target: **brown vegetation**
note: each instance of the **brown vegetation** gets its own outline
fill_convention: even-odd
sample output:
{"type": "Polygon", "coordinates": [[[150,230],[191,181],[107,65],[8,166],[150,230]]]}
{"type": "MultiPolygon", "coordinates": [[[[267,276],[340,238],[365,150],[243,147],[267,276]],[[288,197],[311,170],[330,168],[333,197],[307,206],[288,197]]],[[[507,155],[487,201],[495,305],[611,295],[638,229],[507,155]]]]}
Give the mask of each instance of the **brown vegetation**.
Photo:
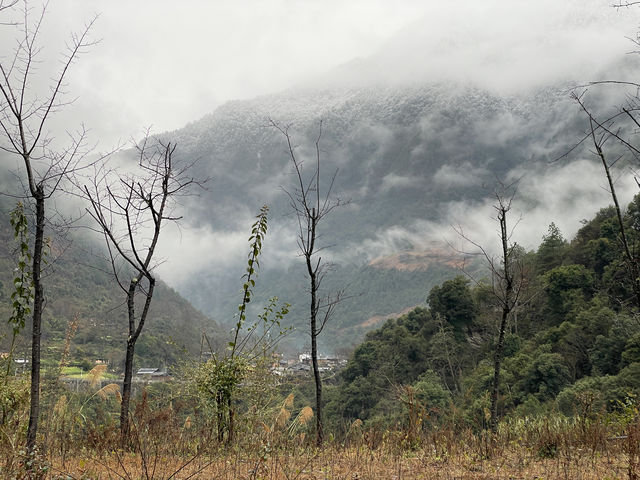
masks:
{"type": "MultiPolygon", "coordinates": [[[[10,432],[4,430],[1,447],[0,478],[82,479],[350,479],[446,479],[450,480],[497,479],[636,479],[638,474],[640,429],[634,406],[625,413],[605,414],[589,419],[557,417],[542,419],[516,419],[501,423],[496,434],[452,426],[427,428],[420,422],[412,426],[391,430],[368,429],[357,419],[342,438],[329,438],[322,448],[316,448],[313,436],[313,410],[309,407],[296,408],[293,395],[268,409],[248,411],[242,421],[239,434],[232,444],[217,442],[214,425],[206,421],[207,416],[197,411],[185,418],[185,402],[175,397],[163,407],[155,405],[144,392],[135,407],[131,442],[126,449],[118,448],[118,424],[85,423],[84,428],[74,428],[82,419],[65,416],[66,405],[58,403],[52,412],[56,434],[51,436],[47,451],[29,459],[13,447],[19,444],[20,428],[10,432]]],[[[95,395],[89,400],[106,406],[104,397],[95,395]]]]}
{"type": "MultiPolygon", "coordinates": [[[[626,459],[621,457],[609,459],[601,457],[591,458],[587,452],[570,457],[554,459],[542,459],[526,450],[511,449],[502,451],[501,456],[488,460],[478,459],[476,455],[463,453],[444,458],[427,451],[420,451],[404,454],[380,449],[376,450],[353,447],[346,448],[331,446],[322,450],[306,449],[294,449],[264,456],[259,452],[242,452],[238,450],[198,460],[185,467],[172,478],[180,479],[193,478],[229,480],[234,479],[347,479],[351,480],[380,479],[445,479],[449,480],[502,479],[569,479],[594,480],[627,478],[626,459]]],[[[99,460],[88,458],[76,458],[62,470],[76,478],[110,479],[115,478],[145,478],[144,470],[140,468],[139,459],[135,457],[111,454],[99,460]]],[[[156,470],[157,478],[167,478],[184,464],[184,459],[177,457],[163,457],[158,463],[156,470]]]]}
{"type": "Polygon", "coordinates": [[[369,265],[375,268],[388,270],[411,271],[425,271],[434,265],[444,265],[455,268],[460,268],[464,263],[464,256],[442,248],[432,248],[425,250],[415,250],[407,251],[383,257],[376,258],[370,261],[369,265]]]}

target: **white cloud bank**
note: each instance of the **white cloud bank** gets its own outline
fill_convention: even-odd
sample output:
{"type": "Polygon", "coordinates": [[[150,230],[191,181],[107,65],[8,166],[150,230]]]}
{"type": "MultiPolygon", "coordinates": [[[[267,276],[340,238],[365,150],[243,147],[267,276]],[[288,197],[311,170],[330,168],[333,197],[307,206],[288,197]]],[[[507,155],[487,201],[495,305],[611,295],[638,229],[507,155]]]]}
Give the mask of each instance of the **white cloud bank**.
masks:
{"type": "MultiPolygon", "coordinates": [[[[553,165],[526,171],[518,169],[511,172],[511,179],[521,178],[508,219],[509,228],[514,228],[512,240],[529,249],[537,249],[551,222],[556,224],[566,238],[571,239],[581,226],[581,219],[591,219],[598,210],[612,203],[601,165],[587,160],[578,160],[564,165],[553,165]]],[[[456,230],[462,229],[466,237],[483,246],[488,252],[499,253],[499,227],[495,217],[494,198],[488,190],[486,201],[473,203],[460,201],[443,204],[438,207],[444,212],[444,220],[439,222],[417,221],[409,226],[394,226],[378,233],[358,245],[351,245],[349,249],[367,260],[411,249],[424,250],[435,248],[454,248],[460,251],[473,252],[476,248],[457,234],[456,230]]],[[[623,172],[615,187],[620,201],[624,207],[639,192],[631,172],[623,172]]]]}

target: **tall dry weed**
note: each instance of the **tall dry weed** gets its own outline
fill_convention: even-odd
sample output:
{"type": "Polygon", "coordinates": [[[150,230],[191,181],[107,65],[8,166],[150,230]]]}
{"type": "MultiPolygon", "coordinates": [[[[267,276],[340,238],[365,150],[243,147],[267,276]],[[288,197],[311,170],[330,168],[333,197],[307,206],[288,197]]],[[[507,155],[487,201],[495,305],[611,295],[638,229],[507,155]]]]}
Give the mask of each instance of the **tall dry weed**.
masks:
{"type": "Polygon", "coordinates": [[[92,389],[96,388],[100,383],[107,369],[107,364],[98,364],[89,371],[84,378],[84,381],[88,383],[92,389]]]}
{"type": "Polygon", "coordinates": [[[100,398],[105,399],[111,396],[115,396],[118,402],[121,403],[122,399],[119,385],[114,383],[106,385],[97,391],[95,395],[99,396],[100,398]]]}

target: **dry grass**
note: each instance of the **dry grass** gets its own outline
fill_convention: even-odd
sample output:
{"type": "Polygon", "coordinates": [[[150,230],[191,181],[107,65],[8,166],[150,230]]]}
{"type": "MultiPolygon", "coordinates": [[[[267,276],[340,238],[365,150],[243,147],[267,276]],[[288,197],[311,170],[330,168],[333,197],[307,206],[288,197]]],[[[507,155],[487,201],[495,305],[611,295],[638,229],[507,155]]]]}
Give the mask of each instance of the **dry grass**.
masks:
{"type": "Polygon", "coordinates": [[[100,364],[93,367],[87,374],[85,380],[90,384],[91,388],[95,388],[99,383],[105,373],[107,369],[107,364],[100,364]]]}
{"type": "Polygon", "coordinates": [[[77,457],[63,469],[53,461],[53,471],[63,472],[73,478],[112,479],[120,478],[197,479],[288,479],[343,479],[347,480],[384,479],[436,479],[459,480],[475,479],[509,480],[524,479],[608,480],[629,478],[627,455],[593,456],[587,451],[576,451],[569,455],[560,455],[552,459],[543,459],[533,452],[524,448],[507,449],[490,459],[482,459],[470,452],[462,452],[449,456],[438,455],[430,449],[423,449],[408,453],[383,448],[372,450],[364,446],[343,448],[338,446],[331,446],[322,450],[300,448],[280,451],[270,451],[264,448],[254,452],[245,452],[235,449],[209,457],[197,457],[185,466],[188,459],[173,457],[156,458],[152,472],[149,466],[145,472],[137,455],[112,453],[101,458],[77,457]]]}
{"type": "Polygon", "coordinates": [[[330,436],[322,450],[314,446],[314,412],[310,406],[296,406],[292,394],[266,410],[252,409],[237,417],[237,434],[232,441],[218,442],[216,417],[199,404],[176,395],[157,403],[144,391],[134,403],[131,435],[124,450],[119,448],[117,385],[109,384],[96,391],[89,390],[81,394],[65,393],[52,402],[47,418],[48,435],[41,435],[42,454],[27,463],[20,449],[23,444],[26,421],[26,401],[0,429],[0,478],[56,480],[120,479],[127,480],[141,479],[300,480],[342,479],[349,480],[379,479],[514,480],[640,480],[640,409],[633,399],[616,411],[588,417],[569,418],[559,415],[541,417],[504,419],[495,435],[456,423],[430,424],[413,421],[411,411],[405,425],[389,430],[377,429],[357,419],[345,428],[344,435],[337,440],[330,436]]]}
{"type": "Polygon", "coordinates": [[[3,450],[8,459],[4,465],[0,461],[0,478],[83,479],[143,479],[298,480],[342,479],[347,480],[381,479],[512,480],[591,480],[638,479],[640,423],[627,424],[624,435],[613,436],[612,424],[596,422],[588,425],[559,418],[534,421],[519,420],[502,424],[499,432],[494,436],[486,432],[446,429],[422,430],[417,438],[402,430],[365,430],[361,421],[354,421],[343,443],[330,439],[322,450],[313,446],[313,434],[305,440],[306,427],[312,423],[313,411],[307,406],[292,416],[293,402],[288,398],[274,414],[277,420],[286,411],[287,421],[275,429],[262,426],[254,433],[248,432],[231,444],[215,443],[215,434],[206,438],[189,417],[179,423],[172,408],[150,411],[144,402],[137,406],[131,446],[128,450],[115,449],[117,432],[106,432],[102,444],[74,443],[64,453],[50,448],[46,458],[38,458],[35,463],[41,475],[24,477],[19,453],[3,450]]]}

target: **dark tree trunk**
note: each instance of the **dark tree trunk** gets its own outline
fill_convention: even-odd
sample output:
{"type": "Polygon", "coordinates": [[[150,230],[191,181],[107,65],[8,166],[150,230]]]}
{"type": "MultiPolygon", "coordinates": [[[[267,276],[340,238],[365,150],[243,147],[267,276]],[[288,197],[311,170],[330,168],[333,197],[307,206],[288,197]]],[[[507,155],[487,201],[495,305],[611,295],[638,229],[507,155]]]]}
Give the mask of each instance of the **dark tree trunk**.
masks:
{"type": "Polygon", "coordinates": [[[226,434],[226,443],[229,444],[233,441],[234,435],[234,411],[232,407],[233,400],[232,400],[231,396],[227,396],[219,391],[215,395],[216,406],[217,410],[217,438],[219,443],[222,444],[225,440],[225,432],[226,434]]]}
{"type": "Polygon", "coordinates": [[[501,364],[504,345],[504,337],[509,311],[505,306],[502,311],[502,315],[498,341],[495,348],[494,361],[494,376],[491,396],[490,427],[493,432],[497,431],[498,417],[498,402],[501,364]]]}
{"type": "Polygon", "coordinates": [[[504,283],[504,295],[502,299],[502,313],[498,341],[496,345],[494,359],[494,377],[491,397],[490,426],[491,430],[496,432],[498,423],[498,402],[500,379],[500,373],[504,344],[504,338],[508,317],[513,307],[512,301],[514,282],[514,277],[511,266],[508,242],[509,236],[506,217],[508,209],[499,199],[498,214],[498,218],[501,230],[502,262],[503,270],[502,275],[502,279],[504,283]]]}
{"type": "Polygon", "coordinates": [[[129,289],[127,293],[128,331],[122,392],[120,419],[120,427],[121,441],[124,446],[129,436],[130,429],[129,422],[129,407],[132,387],[133,365],[133,361],[135,350],[135,292],[139,281],[139,277],[130,281],[129,289]]]}
{"type": "Polygon", "coordinates": [[[311,335],[311,354],[314,377],[316,396],[316,440],[317,446],[321,446],[324,438],[323,429],[322,400],[322,383],[318,363],[317,338],[318,334],[317,325],[317,305],[316,292],[317,290],[315,274],[311,276],[311,315],[310,319],[311,335]]]}
{"type": "Polygon", "coordinates": [[[231,396],[227,396],[227,401],[228,425],[227,442],[229,445],[233,441],[234,437],[234,417],[235,413],[232,407],[232,400],[231,396]]]}
{"type": "Polygon", "coordinates": [[[30,403],[29,423],[27,433],[26,451],[30,454],[34,451],[38,426],[38,419],[40,411],[40,376],[41,336],[42,315],[44,302],[44,292],[42,282],[41,267],[43,255],[45,214],[45,198],[43,186],[38,185],[33,195],[36,201],[36,229],[32,268],[32,275],[34,287],[34,301],[32,333],[31,372],[30,403]]]}
{"type": "Polygon", "coordinates": [[[225,404],[224,399],[222,393],[218,392],[216,397],[217,413],[217,438],[219,443],[222,443],[224,439],[224,423],[225,425],[224,416],[224,412],[225,404]]]}
{"type": "Polygon", "coordinates": [[[135,351],[135,345],[132,341],[127,341],[124,376],[123,382],[120,418],[120,432],[122,444],[124,445],[129,437],[130,430],[129,419],[129,409],[132,386],[133,359],[135,351]]]}
{"type": "Polygon", "coordinates": [[[310,291],[311,295],[310,310],[311,353],[316,395],[316,442],[317,446],[322,446],[324,437],[323,430],[322,399],[322,383],[318,363],[317,338],[319,331],[317,324],[318,304],[317,294],[318,292],[318,267],[314,267],[312,263],[312,257],[314,250],[316,235],[316,223],[317,225],[316,209],[313,208],[309,217],[310,223],[308,249],[305,255],[307,269],[310,280],[310,291]]]}
{"type": "Polygon", "coordinates": [[[121,442],[124,447],[130,434],[129,409],[132,388],[133,362],[135,351],[135,344],[144,326],[148,313],[155,286],[155,279],[149,275],[139,274],[137,277],[131,280],[127,294],[127,304],[129,327],[129,332],[126,351],[120,418],[121,442]],[[143,278],[147,278],[149,282],[148,290],[145,293],[145,302],[136,327],[135,314],[135,294],[143,278]]]}

